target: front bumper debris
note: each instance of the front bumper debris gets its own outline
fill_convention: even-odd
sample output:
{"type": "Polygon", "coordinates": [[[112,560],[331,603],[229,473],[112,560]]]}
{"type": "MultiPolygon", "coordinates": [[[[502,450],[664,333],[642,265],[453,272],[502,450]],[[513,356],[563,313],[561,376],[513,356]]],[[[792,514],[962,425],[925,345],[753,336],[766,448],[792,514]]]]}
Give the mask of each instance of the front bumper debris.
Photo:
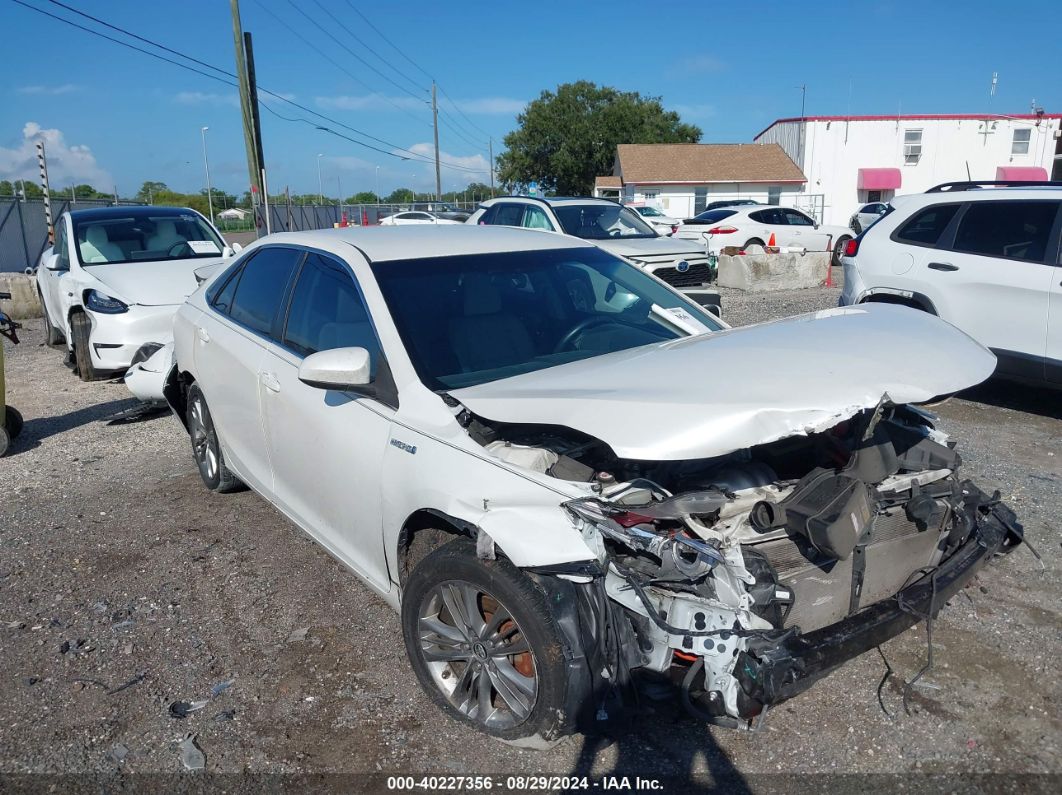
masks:
{"type": "Polygon", "coordinates": [[[991,506],[977,519],[974,529],[965,543],[935,569],[903,589],[894,597],[868,607],[844,620],[811,633],[790,635],[775,645],[750,643],[749,648],[739,655],[734,672],[745,697],[739,701],[743,718],[753,718],[765,708],[795,696],[848,661],[896,636],[931,614],[935,616],[948,599],[960,591],[996,553],[1012,551],[1022,540],[1021,527],[1010,507],[982,495],[991,506]]]}

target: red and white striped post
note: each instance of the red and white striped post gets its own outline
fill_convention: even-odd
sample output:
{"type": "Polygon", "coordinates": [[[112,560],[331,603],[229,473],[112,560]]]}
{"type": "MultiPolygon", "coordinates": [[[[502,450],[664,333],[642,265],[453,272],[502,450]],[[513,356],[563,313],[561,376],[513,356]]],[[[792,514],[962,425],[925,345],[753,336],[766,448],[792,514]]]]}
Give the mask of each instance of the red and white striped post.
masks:
{"type": "Polygon", "coordinates": [[[55,241],[54,227],[53,222],[50,204],[50,192],[45,153],[44,145],[43,141],[37,141],[36,145],[40,174],[45,214],[48,232],[48,241],[49,245],[53,245],[55,241]]]}

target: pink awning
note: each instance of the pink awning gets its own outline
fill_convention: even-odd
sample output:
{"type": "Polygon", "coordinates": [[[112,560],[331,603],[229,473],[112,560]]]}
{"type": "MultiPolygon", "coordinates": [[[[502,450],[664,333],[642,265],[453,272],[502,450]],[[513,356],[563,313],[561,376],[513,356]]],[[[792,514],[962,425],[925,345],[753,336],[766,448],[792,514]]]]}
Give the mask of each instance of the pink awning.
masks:
{"type": "Polygon", "coordinates": [[[862,190],[895,190],[901,188],[901,171],[897,168],[860,168],[858,172],[858,180],[857,189],[862,190]]]}
{"type": "Polygon", "coordinates": [[[1018,181],[1048,181],[1048,175],[1046,169],[1041,167],[1019,166],[999,166],[996,170],[995,180],[1000,181],[1009,180],[1018,181]]]}

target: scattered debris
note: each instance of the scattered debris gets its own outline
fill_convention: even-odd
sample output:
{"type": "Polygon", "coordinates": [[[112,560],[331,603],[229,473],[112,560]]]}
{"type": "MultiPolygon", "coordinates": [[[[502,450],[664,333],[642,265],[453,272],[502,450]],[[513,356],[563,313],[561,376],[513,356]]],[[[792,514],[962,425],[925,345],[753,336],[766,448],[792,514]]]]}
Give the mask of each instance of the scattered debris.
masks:
{"type": "Polygon", "coordinates": [[[214,715],[212,720],[215,722],[220,722],[234,720],[236,711],[235,709],[229,709],[220,712],[214,715]]]}
{"type": "Polygon", "coordinates": [[[297,642],[305,640],[310,627],[306,627],[294,630],[289,635],[286,642],[297,642]]]}
{"type": "Polygon", "coordinates": [[[70,653],[77,654],[88,653],[95,650],[95,646],[89,644],[86,639],[80,638],[72,642],[69,640],[64,640],[59,647],[59,653],[64,654],[70,653]]]}
{"type": "Polygon", "coordinates": [[[203,709],[209,702],[207,700],[193,702],[179,701],[175,701],[170,704],[168,709],[170,716],[181,720],[191,713],[203,709]]]}
{"type": "Polygon", "coordinates": [[[188,770],[200,770],[204,769],[206,760],[204,752],[199,748],[195,742],[195,734],[189,734],[178,744],[181,752],[181,760],[184,766],[188,770]]]}
{"type": "Polygon", "coordinates": [[[216,697],[234,684],[235,678],[220,682],[211,688],[212,697],[216,697]]]}
{"type": "Polygon", "coordinates": [[[95,685],[106,691],[109,689],[109,685],[101,681],[95,679],[82,677],[72,677],[69,681],[76,684],[81,684],[83,686],[87,684],[95,685]]]}
{"type": "Polygon", "coordinates": [[[20,621],[11,621],[6,624],[6,628],[9,630],[20,630],[25,628],[25,623],[20,621]]]}
{"type": "Polygon", "coordinates": [[[109,754],[116,762],[121,762],[129,755],[129,749],[123,743],[117,743],[112,749],[109,754]]]}
{"type": "Polygon", "coordinates": [[[146,677],[146,672],[138,672],[132,679],[116,687],[112,688],[107,691],[107,695],[113,695],[126,689],[136,685],[143,681],[146,677]]]}
{"type": "Polygon", "coordinates": [[[29,676],[24,679],[26,685],[31,686],[35,684],[40,681],[39,677],[35,676],[29,676]]]}

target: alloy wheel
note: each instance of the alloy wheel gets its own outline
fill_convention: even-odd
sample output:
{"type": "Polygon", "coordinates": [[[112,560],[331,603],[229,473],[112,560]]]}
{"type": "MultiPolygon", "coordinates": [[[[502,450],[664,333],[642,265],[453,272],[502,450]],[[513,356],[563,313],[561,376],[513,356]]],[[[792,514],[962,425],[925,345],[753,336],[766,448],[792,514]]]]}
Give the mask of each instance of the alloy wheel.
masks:
{"type": "Polygon", "coordinates": [[[431,590],[422,601],[418,621],[418,647],[433,680],[454,708],[476,722],[495,729],[506,729],[524,723],[534,708],[538,693],[538,679],[534,655],[521,629],[508,609],[492,595],[468,582],[449,580],[441,583],[431,590]]]}
{"type": "Polygon", "coordinates": [[[190,434],[194,457],[199,468],[206,478],[211,480],[215,478],[218,472],[218,455],[216,437],[207,427],[202,399],[195,399],[192,404],[190,414],[190,434]]]}

